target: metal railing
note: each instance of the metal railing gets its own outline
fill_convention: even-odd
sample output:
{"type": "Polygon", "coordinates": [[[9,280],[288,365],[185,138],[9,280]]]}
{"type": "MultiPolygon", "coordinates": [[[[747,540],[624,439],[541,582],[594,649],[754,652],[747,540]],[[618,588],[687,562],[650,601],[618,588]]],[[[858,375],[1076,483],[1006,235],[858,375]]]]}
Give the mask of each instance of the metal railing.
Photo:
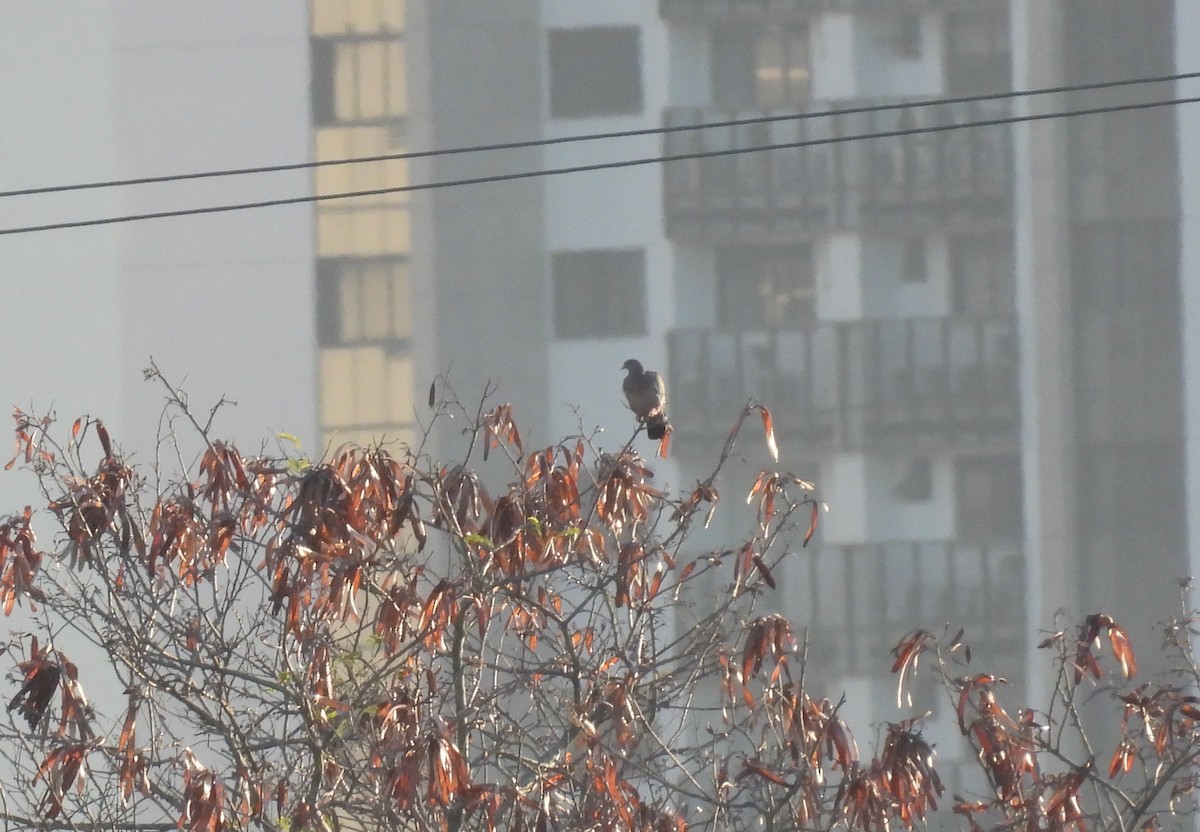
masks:
{"type": "Polygon", "coordinates": [[[964,629],[964,638],[992,669],[1011,673],[1021,656],[1024,633],[1025,560],[1019,542],[972,544],[946,541],[907,541],[850,545],[830,545],[789,553],[776,571],[781,605],[795,625],[809,631],[809,661],[824,674],[889,676],[891,650],[904,634],[920,627],[940,633],[945,625],[964,629]]]}
{"type": "Polygon", "coordinates": [[[756,399],[772,409],[777,430],[799,438],[811,448],[940,448],[959,444],[1013,443],[1019,430],[1018,348],[1015,318],[979,319],[944,317],[822,323],[809,328],[730,331],[713,328],[677,329],[668,338],[673,422],[680,435],[723,436],[748,398],[756,399]]]}
{"type": "MultiPolygon", "coordinates": [[[[864,228],[905,230],[959,223],[1008,222],[1012,196],[1012,141],[1009,127],[1001,125],[918,133],[907,130],[986,121],[1007,116],[1011,110],[1006,100],[932,105],[915,109],[835,114],[824,118],[799,119],[666,133],[663,155],[673,156],[887,133],[902,135],[669,162],[664,165],[664,207],[668,236],[677,239],[791,239],[822,231],[864,228]]],[[[668,108],[663,117],[669,127],[790,114],[783,111],[668,108]]],[[[802,112],[823,112],[880,103],[860,99],[835,102],[808,102],[802,112]]]]}

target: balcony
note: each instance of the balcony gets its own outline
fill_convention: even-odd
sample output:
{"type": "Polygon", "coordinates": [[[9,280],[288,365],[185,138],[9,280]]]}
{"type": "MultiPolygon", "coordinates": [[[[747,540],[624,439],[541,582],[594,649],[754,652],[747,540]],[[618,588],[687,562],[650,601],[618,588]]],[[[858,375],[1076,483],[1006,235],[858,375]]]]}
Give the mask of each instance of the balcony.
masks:
{"type": "Polygon", "coordinates": [[[965,639],[991,669],[1009,671],[1020,661],[1024,620],[1020,612],[1024,605],[1025,563],[1020,544],[1016,541],[975,544],[941,541],[911,541],[848,545],[826,545],[789,554],[776,571],[783,606],[791,620],[809,627],[809,661],[823,673],[886,676],[892,659],[889,651],[904,634],[921,627],[937,632],[948,622],[953,630],[963,626],[965,639]]]}
{"type": "MultiPolygon", "coordinates": [[[[1003,125],[975,127],[848,141],[838,138],[946,126],[1003,118],[1011,114],[1007,101],[938,104],[916,109],[869,112],[839,112],[832,116],[666,133],[663,155],[678,156],[811,141],[831,143],[668,162],[664,166],[664,210],[669,238],[697,242],[792,242],[816,233],[867,228],[904,233],[935,227],[973,227],[1009,224],[1012,199],[1012,142],[1010,129],[1003,125]]],[[[667,127],[791,114],[780,111],[723,111],[710,108],[669,108],[663,117],[667,127]]],[[[813,113],[873,105],[878,102],[862,101],[810,102],[803,111],[813,113]]]]}
{"type": "Polygon", "coordinates": [[[724,436],[749,397],[771,408],[777,431],[797,439],[813,450],[933,450],[951,447],[1010,447],[1016,442],[1020,423],[1016,319],[914,318],[897,320],[824,323],[805,330],[724,331],[717,329],[680,329],[669,333],[669,356],[673,421],[680,438],[724,436]]]}
{"type": "Polygon", "coordinates": [[[789,18],[799,15],[811,15],[829,11],[838,12],[854,12],[885,11],[895,13],[910,13],[928,9],[963,9],[1003,6],[1007,0],[659,0],[660,15],[666,20],[748,20],[789,18]]]}

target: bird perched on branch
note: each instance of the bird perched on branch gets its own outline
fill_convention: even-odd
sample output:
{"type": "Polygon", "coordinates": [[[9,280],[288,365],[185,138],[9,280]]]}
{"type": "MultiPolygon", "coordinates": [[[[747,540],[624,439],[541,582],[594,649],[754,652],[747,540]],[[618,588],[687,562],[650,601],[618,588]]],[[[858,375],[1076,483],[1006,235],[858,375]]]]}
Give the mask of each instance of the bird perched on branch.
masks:
{"type": "Polygon", "coordinates": [[[631,409],[639,421],[646,425],[648,437],[653,440],[662,440],[670,426],[667,420],[665,410],[667,397],[665,384],[661,376],[653,371],[646,371],[640,362],[634,359],[629,359],[622,366],[628,373],[623,382],[622,388],[631,409]]]}

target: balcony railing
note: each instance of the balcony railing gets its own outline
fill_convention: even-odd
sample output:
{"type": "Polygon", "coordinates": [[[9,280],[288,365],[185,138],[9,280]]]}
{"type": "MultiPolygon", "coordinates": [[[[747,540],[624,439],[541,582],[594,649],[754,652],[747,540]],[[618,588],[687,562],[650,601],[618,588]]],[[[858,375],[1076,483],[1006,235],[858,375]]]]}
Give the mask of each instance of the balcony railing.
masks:
{"type": "Polygon", "coordinates": [[[809,628],[809,661],[825,673],[887,675],[892,657],[889,652],[903,634],[922,627],[938,633],[945,623],[964,628],[967,642],[996,669],[1019,660],[1022,641],[1025,565],[1017,530],[1011,543],[973,544],[942,541],[911,541],[850,545],[829,545],[789,553],[776,572],[782,606],[795,624],[809,628]]]}
{"type": "MultiPolygon", "coordinates": [[[[727,127],[669,132],[664,136],[664,156],[680,156],[815,141],[812,145],[672,161],[664,165],[664,204],[668,235],[675,239],[790,240],[816,232],[865,228],[906,231],[932,226],[1008,222],[1012,196],[1011,131],[1004,125],[948,128],[1006,117],[1011,110],[1005,101],[937,104],[913,109],[838,113],[832,116],[794,119],[727,127]],[[844,142],[841,138],[895,133],[844,142]]],[[[727,111],[710,108],[669,108],[665,113],[665,126],[672,127],[791,114],[780,111],[727,111]]],[[[861,101],[809,102],[803,112],[827,112],[882,103],[861,101]]]]}
{"type": "Polygon", "coordinates": [[[1015,319],[915,318],[911,319],[827,323],[801,330],[724,331],[717,329],[679,329],[669,334],[669,356],[673,421],[681,436],[718,436],[724,434],[748,398],[756,398],[772,410],[777,430],[801,439],[809,448],[940,448],[963,444],[1010,444],[1016,440],[1019,424],[1017,332],[1015,319]]]}
{"type": "Polygon", "coordinates": [[[1003,6],[1008,0],[659,0],[660,16],[669,19],[755,19],[803,14],[808,15],[829,11],[884,11],[909,13],[929,8],[969,9],[984,6],[1003,6]]]}

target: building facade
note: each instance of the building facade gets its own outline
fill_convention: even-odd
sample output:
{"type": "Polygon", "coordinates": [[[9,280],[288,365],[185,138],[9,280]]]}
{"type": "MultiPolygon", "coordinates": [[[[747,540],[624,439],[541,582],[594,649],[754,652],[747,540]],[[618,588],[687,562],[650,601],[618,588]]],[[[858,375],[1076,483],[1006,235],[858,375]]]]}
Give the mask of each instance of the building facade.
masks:
{"type": "MultiPolygon", "coordinates": [[[[1039,690],[1039,636],[1061,610],[1076,616],[1103,608],[1153,645],[1152,624],[1174,610],[1175,580],[1195,571],[1198,513],[1188,502],[1200,485],[1198,372],[1187,348],[1200,334],[1200,263],[1196,107],[1178,106],[941,130],[956,125],[1170,98],[1189,89],[1185,81],[1012,99],[989,94],[1183,73],[1200,66],[1200,12],[1186,2],[1098,0],[689,0],[467,4],[389,0],[329,3],[314,0],[314,110],[318,155],[376,153],[387,147],[425,150],[631,131],[628,137],[418,159],[369,180],[425,183],[628,159],[748,151],[537,179],[425,190],[363,209],[364,244],[352,249],[318,220],[318,294],[322,339],[322,426],[328,437],[411,436],[429,383],[444,372],[466,401],[493,382],[537,445],[603,425],[617,447],[630,423],[619,397],[620,364],[630,355],[667,372],[676,435],[661,479],[685,488],[704,472],[748,398],[773,409],[786,468],[815,480],[830,510],[816,546],[787,561],[773,601],[809,632],[811,654],[863,707],[860,724],[891,717],[887,650],[913,627],[963,624],[981,662],[1039,690]],[[382,300],[365,301],[369,271],[382,300]]],[[[747,485],[766,462],[749,452],[740,472],[747,485]]]]}

